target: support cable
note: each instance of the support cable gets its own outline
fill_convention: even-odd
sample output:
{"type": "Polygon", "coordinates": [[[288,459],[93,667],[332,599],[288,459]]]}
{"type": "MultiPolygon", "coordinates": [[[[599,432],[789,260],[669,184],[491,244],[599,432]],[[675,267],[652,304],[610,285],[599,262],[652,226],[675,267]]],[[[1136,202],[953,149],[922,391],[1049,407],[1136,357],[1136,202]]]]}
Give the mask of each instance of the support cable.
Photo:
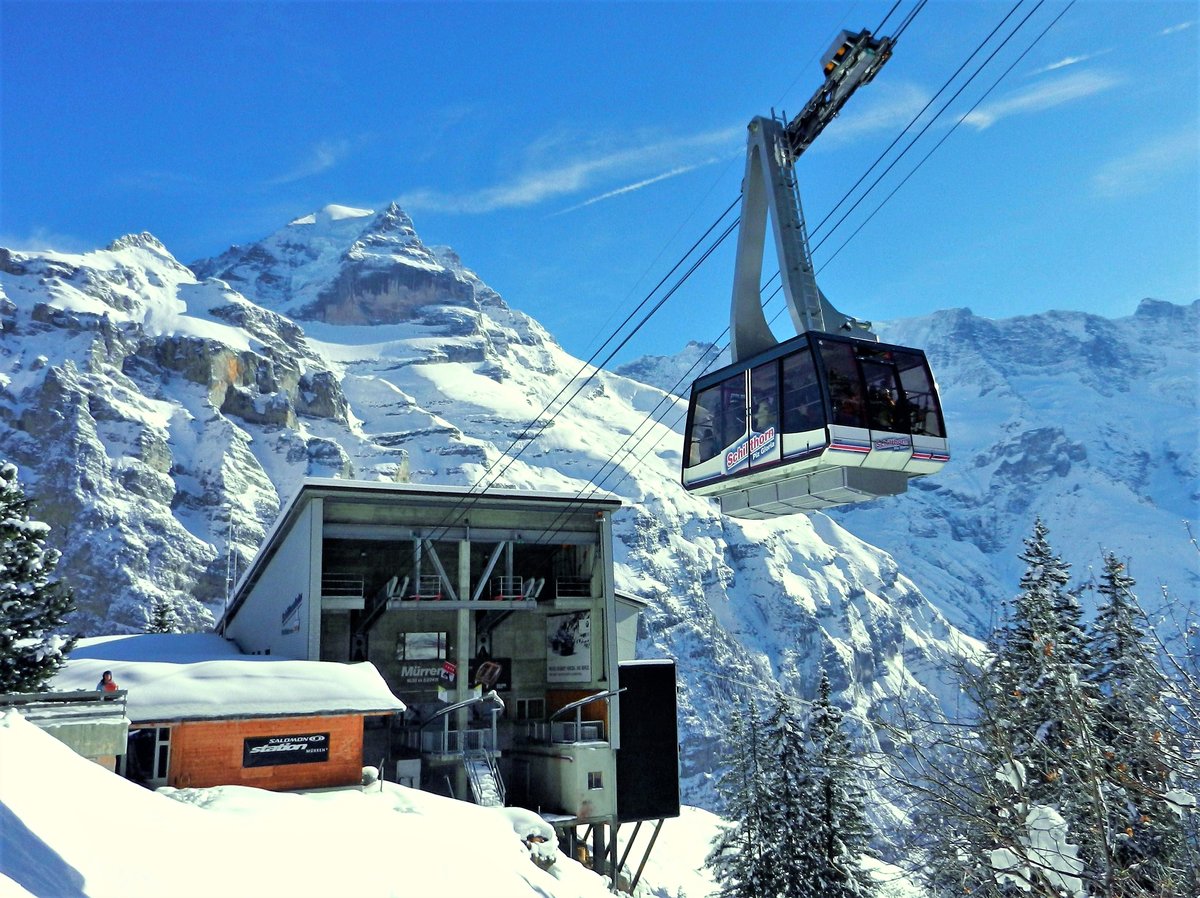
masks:
{"type": "MultiPolygon", "coordinates": [[[[1071,0],[1067,5],[1034,39],[1018,56],[997,78],[975,102],[967,112],[962,115],[951,128],[919,162],[873,211],[869,217],[855,230],[839,248],[837,252],[841,251],[862,229],[866,224],[895,194],[907,181],[932,155],[966,119],[999,85],[1071,8],[1077,0],[1071,0]]],[[[642,437],[637,440],[632,447],[626,447],[633,435],[625,440],[597,475],[589,482],[591,489],[587,493],[588,497],[593,495],[602,488],[613,489],[625,480],[640,464],[647,455],[661,444],[661,438],[653,443],[647,450],[637,457],[633,464],[626,468],[621,478],[614,483],[603,487],[602,484],[607,484],[608,478],[614,470],[637,450],[645,439],[649,437],[649,429],[642,437]],[[601,474],[606,468],[610,468],[608,473],[601,474]]],[[[1038,4],[1019,22],[1013,30],[972,75],[963,87],[964,88],[974,80],[1003,46],[1019,31],[1042,4],[1045,0],[1041,0],[1038,4]]],[[[688,380],[696,366],[701,361],[709,357],[710,353],[705,353],[693,366],[678,379],[673,387],[668,391],[668,395],[672,394],[688,380]]],[[[982,46],[986,44],[1003,24],[1010,17],[1017,7],[1015,5],[1000,23],[968,58],[967,62],[977,54],[982,46]]],[[[653,420],[653,424],[663,424],[670,411],[665,411],[659,419],[654,417],[665,402],[661,401],[646,417],[653,420]]],[[[681,415],[674,419],[669,428],[673,433],[683,416],[681,415]]],[[[930,124],[943,114],[953,98],[939,110],[930,124]]],[[[772,300],[780,291],[779,286],[764,301],[764,305],[772,300]]],[[[727,348],[727,344],[711,354],[714,360],[727,348]]],[[[838,254],[836,253],[824,262],[818,271],[823,269],[838,254]]],[[[773,323],[782,313],[782,308],[771,317],[770,322],[773,323]]],[[[716,340],[721,341],[728,333],[727,327],[716,340]]],[[[966,63],[963,63],[951,78],[951,80],[959,74],[966,63]]],[[[777,273],[764,284],[764,288],[779,274],[777,273]]],[[[584,497],[587,485],[580,490],[580,496],[584,497]]],[[[897,161],[911,148],[912,142],[900,156],[897,161]]],[[[955,95],[957,97],[962,91],[962,87],[955,95]]],[[[822,224],[827,220],[827,215],[822,224]]],[[[832,230],[836,230],[836,224],[832,230]]],[[[922,132],[926,131],[928,126],[922,132]]],[[[939,90],[939,94],[943,91],[939,90]]]]}
{"type": "Polygon", "coordinates": [[[895,194],[923,165],[980,104],[987,98],[1012,70],[1075,4],[1076,0],[1071,0],[1067,5],[1008,67],[973,105],[954,124],[949,130],[901,181],[892,190],[854,231],[822,265],[819,270],[823,270],[870,221],[895,194]]]}
{"type": "MultiPolygon", "coordinates": [[[[995,57],[1008,43],[1046,0],[1039,0],[1035,5],[944,104],[908,144],[904,149],[872,183],[868,189],[842,216],[824,237],[813,246],[812,252],[816,251],[863,201],[866,197],[929,129],[995,57]]],[[[1016,10],[1015,5],[1005,20],[1016,10]]],[[[1018,6],[1024,0],[1018,0],[1018,6]]]]}

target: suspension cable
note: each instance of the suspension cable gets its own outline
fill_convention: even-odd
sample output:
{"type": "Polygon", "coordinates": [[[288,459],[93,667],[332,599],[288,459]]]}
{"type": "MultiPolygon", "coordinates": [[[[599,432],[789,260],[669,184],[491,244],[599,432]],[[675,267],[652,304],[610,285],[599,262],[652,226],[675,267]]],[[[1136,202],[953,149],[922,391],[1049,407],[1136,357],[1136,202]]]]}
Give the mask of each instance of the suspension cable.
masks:
{"type": "MultiPolygon", "coordinates": [[[[868,219],[861,224],[839,248],[837,253],[848,244],[866,224],[891,198],[933,154],[957,128],[998,86],[1057,23],[1075,3],[1077,0],[1070,0],[1067,6],[1052,20],[999,76],[975,102],[970,109],[959,118],[951,128],[888,195],[872,212],[868,219]]],[[[643,441],[649,437],[649,428],[644,436],[636,441],[632,447],[625,448],[634,434],[626,439],[609,460],[589,482],[591,488],[587,495],[593,495],[601,488],[601,484],[606,483],[613,470],[630,457],[637,449],[643,441]],[[602,476],[601,473],[610,466],[612,470],[602,476]]],[[[1013,30],[972,75],[970,79],[956,92],[955,97],[961,94],[963,88],[970,84],[990,62],[1004,45],[1019,31],[1042,4],[1045,0],[1040,1],[1016,26],[1013,30]]],[[[651,444],[649,448],[638,457],[633,464],[627,468],[621,478],[606,488],[611,489],[623,482],[640,464],[643,459],[661,443],[661,438],[651,444]]],[[[675,384],[667,393],[672,394],[687,381],[691,373],[700,362],[709,357],[710,353],[706,352],[677,380],[675,384]]],[[[984,40],[968,58],[967,62],[976,55],[981,47],[991,40],[995,33],[1012,14],[1016,7],[1014,6],[994,30],[984,40]]],[[[658,418],[654,418],[659,408],[665,403],[661,402],[647,415],[653,424],[663,424],[668,412],[664,411],[663,415],[658,418]]],[[[951,98],[939,111],[932,121],[934,121],[944,113],[948,105],[955,98],[951,98]]],[[[773,293],[764,300],[764,305],[781,292],[778,286],[773,293]]],[[[682,414],[677,416],[669,427],[672,431],[682,418],[682,414]]],[[[727,348],[723,346],[711,355],[714,360],[727,348]]],[[[838,253],[826,260],[818,271],[824,269],[838,253]]],[[[769,321],[773,322],[782,313],[783,309],[779,309],[769,321]]],[[[951,78],[951,80],[961,72],[966,63],[963,63],[951,78]]],[[[721,341],[728,332],[727,327],[716,340],[721,341]]],[[[587,486],[580,490],[580,496],[583,496],[587,486]]],[[[778,273],[764,284],[764,289],[778,273]]],[[[911,148],[911,142],[904,152],[911,148]]],[[[938,91],[939,95],[945,88],[943,85],[943,89],[938,91]]],[[[928,129],[928,125],[921,133],[928,129]]],[[[821,222],[827,221],[829,216],[821,222]]],[[[896,159],[902,158],[903,154],[896,159]]]]}

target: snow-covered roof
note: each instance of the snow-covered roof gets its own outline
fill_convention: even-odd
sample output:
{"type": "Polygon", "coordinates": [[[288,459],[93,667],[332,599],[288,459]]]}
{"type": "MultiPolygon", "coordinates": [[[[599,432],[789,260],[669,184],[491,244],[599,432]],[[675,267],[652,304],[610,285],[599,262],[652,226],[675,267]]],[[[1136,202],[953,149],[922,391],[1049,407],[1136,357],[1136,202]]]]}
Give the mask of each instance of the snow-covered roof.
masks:
{"type": "Polygon", "coordinates": [[[127,690],[127,715],[134,723],[171,720],[312,715],[316,714],[390,712],[405,710],[405,704],[393,695],[375,667],[369,663],[347,664],[241,655],[234,644],[215,634],[147,634],[81,639],[50,686],[57,690],[93,690],[105,670],[111,670],[119,688],[127,690]]]}

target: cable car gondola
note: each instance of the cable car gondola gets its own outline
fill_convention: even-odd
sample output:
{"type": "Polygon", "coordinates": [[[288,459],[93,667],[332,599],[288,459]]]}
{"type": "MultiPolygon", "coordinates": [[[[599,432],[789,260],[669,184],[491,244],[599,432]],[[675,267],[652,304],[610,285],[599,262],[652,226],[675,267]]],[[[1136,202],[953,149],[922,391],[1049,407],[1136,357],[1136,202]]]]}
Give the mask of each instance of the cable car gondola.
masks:
{"type": "Polygon", "coordinates": [[[950,459],[943,415],[932,373],[921,349],[879,343],[868,324],[838,312],[816,285],[799,195],[791,166],[857,87],[868,82],[891,54],[892,39],[875,39],[865,30],[856,35],[843,31],[823,59],[826,81],[792,123],[759,117],[750,123],[730,326],[732,364],[700,378],[693,384],[685,434],[682,482],[688,491],[719,498],[725,515],[760,519],[836,506],[904,492],[910,478],[937,472],[950,459]],[[764,316],[759,291],[768,210],[773,223],[783,294],[798,336],[780,343],[772,334],[764,316]]]}

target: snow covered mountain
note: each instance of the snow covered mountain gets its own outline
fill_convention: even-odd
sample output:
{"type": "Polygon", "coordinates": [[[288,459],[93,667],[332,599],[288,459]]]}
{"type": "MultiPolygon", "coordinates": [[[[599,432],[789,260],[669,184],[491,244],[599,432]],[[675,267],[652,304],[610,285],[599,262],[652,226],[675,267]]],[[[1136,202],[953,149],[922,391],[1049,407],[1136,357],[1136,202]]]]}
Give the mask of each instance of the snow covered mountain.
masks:
{"type": "MultiPolygon", "coordinates": [[[[890,553],[926,596],[960,628],[983,637],[996,622],[1001,602],[1013,595],[1022,570],[1018,555],[1037,515],[1050,527],[1052,545],[1074,569],[1076,581],[1087,582],[1105,550],[1127,560],[1147,608],[1167,618],[1165,637],[1190,613],[1200,615],[1200,556],[1189,528],[1200,516],[1200,300],[1185,307],[1146,298],[1131,317],[1114,320],[1077,312],[1054,312],[994,322],[960,308],[878,326],[882,341],[925,348],[940,384],[954,459],[937,477],[915,481],[906,495],[833,510],[829,515],[860,538],[890,553]]],[[[619,372],[670,391],[699,358],[698,372],[717,351],[709,344],[691,343],[675,357],[647,357],[619,367],[619,372]]],[[[712,365],[727,364],[727,354],[712,365]]]]}
{"type": "MultiPolygon", "coordinates": [[[[997,484],[978,487],[969,434],[960,426],[955,461],[939,480],[885,508],[764,522],[728,520],[677,485],[681,437],[664,425],[645,425],[647,412],[670,397],[644,382],[606,371],[571,385],[580,367],[535,320],[512,308],[447,249],[426,246],[397,206],[378,212],[329,205],[258,242],[185,267],[148,233],[84,254],[0,252],[0,454],[14,461],[64,557],[60,569],[76,587],[82,629],[91,634],[141,629],[149,603],[166,594],[181,600],[188,623],[201,628],[220,612],[228,581],[252,554],[281,506],[305,475],[614,492],[628,503],[615,520],[618,585],[652,602],[639,648],[645,656],[668,654],[680,663],[685,799],[707,804],[726,706],[776,682],[797,696],[812,697],[823,664],[865,739],[890,747],[871,722],[894,715],[901,697],[910,710],[931,709],[956,694],[945,673],[949,662],[977,650],[930,597],[970,627],[986,616],[980,609],[1014,588],[998,561],[1031,526],[1034,503],[994,508],[989,490],[1042,476],[1024,469],[1013,452],[998,454],[987,472],[997,484]],[[560,412],[544,427],[527,427],[547,405],[560,412]],[[1005,540],[992,540],[991,514],[1005,517],[1005,540]],[[854,529],[903,556],[904,564],[849,531],[854,529]],[[925,595],[908,576],[909,568],[927,584],[925,595]],[[562,389],[583,399],[563,407],[562,389]]],[[[989,381],[993,344],[969,347],[963,312],[923,323],[940,373],[950,410],[959,390],[940,351],[962,358],[963,377],[981,391],[989,381]]],[[[1010,386],[1011,445],[1023,448],[1020,425],[1048,427],[1039,416],[1069,398],[1055,392],[1055,368],[1029,398],[1010,386]]],[[[1184,423],[1171,447],[1183,470],[1195,470],[1184,423]]],[[[1170,468],[1146,474],[1164,496],[1172,487],[1170,468]]],[[[1147,432],[1161,441],[1167,425],[1128,435],[1130,447],[1147,432]]],[[[978,446],[989,446],[989,420],[979,418],[978,446]]]]}
{"type": "Polygon", "coordinates": [[[1000,602],[1014,594],[1021,566],[1017,557],[1037,515],[1049,526],[1051,541],[1081,583],[1101,568],[1102,552],[1111,551],[1127,561],[1146,607],[1169,619],[1160,632],[1169,637],[1186,615],[1200,612],[1200,556],[1187,526],[1200,518],[1200,300],[1185,307],[1146,299],[1130,317],[1112,320],[1084,313],[1056,312],[998,321],[979,318],[964,308],[887,325],[880,336],[887,341],[927,347],[945,397],[954,461],[937,477],[918,482],[907,497],[839,511],[833,516],[853,533],[893,554],[938,607],[969,632],[984,633],[995,622],[1000,602]]]}

